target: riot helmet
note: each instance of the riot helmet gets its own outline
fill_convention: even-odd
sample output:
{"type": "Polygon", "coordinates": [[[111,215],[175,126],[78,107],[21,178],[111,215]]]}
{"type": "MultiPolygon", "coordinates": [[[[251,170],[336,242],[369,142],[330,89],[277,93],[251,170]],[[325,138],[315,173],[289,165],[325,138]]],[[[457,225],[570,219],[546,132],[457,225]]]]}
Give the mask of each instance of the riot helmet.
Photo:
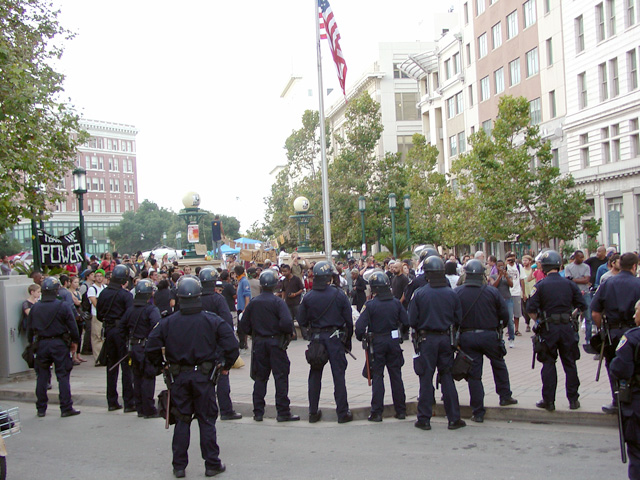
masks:
{"type": "Polygon", "coordinates": [[[111,282],[121,285],[123,285],[127,283],[129,276],[129,270],[127,266],[123,265],[118,265],[113,269],[110,281],[111,282]]]}
{"type": "Polygon", "coordinates": [[[135,293],[134,304],[139,305],[143,305],[147,303],[153,294],[157,289],[153,282],[147,279],[143,279],[138,281],[135,288],[135,293]]]}
{"type": "Polygon", "coordinates": [[[314,279],[312,288],[315,290],[324,290],[331,283],[332,277],[334,271],[333,264],[328,261],[319,261],[313,268],[314,279]]]}
{"type": "Polygon", "coordinates": [[[277,285],[279,280],[276,272],[272,269],[268,269],[263,271],[260,275],[259,280],[260,285],[264,291],[272,291],[277,285]]]}
{"type": "Polygon", "coordinates": [[[468,261],[464,268],[465,274],[465,279],[464,284],[482,286],[484,282],[485,269],[481,261],[474,259],[468,261]]]}
{"type": "Polygon", "coordinates": [[[201,269],[199,273],[199,279],[202,284],[211,283],[215,283],[218,279],[219,275],[216,269],[212,267],[206,267],[201,269]]]}
{"type": "Polygon", "coordinates": [[[177,283],[177,295],[180,299],[200,297],[202,293],[202,288],[201,283],[199,279],[193,275],[185,275],[179,279],[177,283]]]}
{"type": "Polygon", "coordinates": [[[550,271],[555,269],[560,270],[562,263],[562,257],[557,251],[553,250],[547,250],[539,256],[540,260],[539,261],[543,271],[546,275],[550,271]]]}

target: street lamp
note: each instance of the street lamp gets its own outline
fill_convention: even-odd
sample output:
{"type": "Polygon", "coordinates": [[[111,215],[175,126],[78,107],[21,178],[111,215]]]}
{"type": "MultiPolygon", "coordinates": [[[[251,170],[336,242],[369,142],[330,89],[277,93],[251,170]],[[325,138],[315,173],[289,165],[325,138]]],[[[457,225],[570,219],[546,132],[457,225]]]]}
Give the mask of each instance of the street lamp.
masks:
{"type": "Polygon", "coordinates": [[[84,271],[87,267],[85,244],[85,234],[84,223],[83,206],[84,208],[83,199],[83,195],[87,192],[86,171],[83,167],[78,167],[72,171],[74,186],[73,192],[78,197],[79,213],[79,222],[80,236],[82,259],[82,270],[84,271]]]}
{"type": "Polygon", "coordinates": [[[393,253],[394,259],[397,255],[396,240],[395,217],[395,211],[397,207],[396,200],[396,196],[394,193],[390,193],[388,198],[389,204],[389,208],[391,213],[392,227],[392,235],[393,253]]]}
{"type": "Polygon", "coordinates": [[[365,223],[365,219],[366,201],[364,196],[360,196],[358,200],[358,208],[360,212],[361,216],[362,236],[362,245],[361,249],[363,258],[364,256],[365,258],[367,250],[366,246],[365,223]]]}
{"type": "Polygon", "coordinates": [[[404,207],[406,214],[406,230],[407,242],[409,247],[411,246],[410,235],[410,219],[409,212],[411,208],[411,204],[410,195],[405,193],[404,198],[404,207]]]}
{"type": "Polygon", "coordinates": [[[313,251],[309,245],[310,242],[308,226],[310,219],[315,215],[307,213],[310,207],[309,201],[306,197],[300,196],[295,199],[293,203],[295,214],[288,217],[296,221],[298,228],[298,244],[297,251],[301,253],[307,253],[313,251]]]}

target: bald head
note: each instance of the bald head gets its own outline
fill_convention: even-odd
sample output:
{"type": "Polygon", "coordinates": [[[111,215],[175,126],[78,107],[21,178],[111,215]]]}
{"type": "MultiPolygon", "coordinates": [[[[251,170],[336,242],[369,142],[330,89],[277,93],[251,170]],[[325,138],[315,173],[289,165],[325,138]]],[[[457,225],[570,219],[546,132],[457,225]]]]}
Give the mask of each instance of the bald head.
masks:
{"type": "Polygon", "coordinates": [[[606,248],[602,245],[597,248],[596,255],[600,260],[603,260],[606,256],[606,248]]]}

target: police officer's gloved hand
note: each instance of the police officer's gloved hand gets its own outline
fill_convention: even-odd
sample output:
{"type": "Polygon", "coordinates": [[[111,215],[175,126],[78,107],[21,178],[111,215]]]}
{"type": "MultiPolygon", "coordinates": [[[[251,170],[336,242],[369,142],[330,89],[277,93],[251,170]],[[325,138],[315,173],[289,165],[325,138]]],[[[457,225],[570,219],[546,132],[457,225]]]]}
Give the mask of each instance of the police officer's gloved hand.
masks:
{"type": "Polygon", "coordinates": [[[345,338],[344,344],[346,350],[351,351],[352,349],[352,339],[351,337],[349,338],[345,338]]]}
{"type": "Polygon", "coordinates": [[[532,329],[532,330],[534,334],[538,334],[540,329],[540,325],[539,321],[536,321],[533,326],[532,329]]]}

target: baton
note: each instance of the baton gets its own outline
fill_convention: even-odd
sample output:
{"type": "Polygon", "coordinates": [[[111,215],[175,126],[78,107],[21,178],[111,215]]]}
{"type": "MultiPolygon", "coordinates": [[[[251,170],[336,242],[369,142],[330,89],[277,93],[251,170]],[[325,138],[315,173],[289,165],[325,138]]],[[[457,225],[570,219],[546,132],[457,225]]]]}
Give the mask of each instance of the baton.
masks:
{"type": "Polygon", "coordinates": [[[622,413],[619,388],[619,382],[617,382],[618,390],[617,400],[616,400],[618,412],[618,425],[620,444],[621,456],[621,460],[623,464],[627,464],[627,455],[625,447],[624,431],[622,417],[622,413]]]}
{"type": "Polygon", "coordinates": [[[365,351],[365,355],[366,363],[367,374],[368,386],[371,386],[372,384],[371,380],[371,376],[369,360],[369,352],[367,351],[365,351]]]}
{"type": "Polygon", "coordinates": [[[129,355],[128,353],[123,357],[116,363],[111,367],[110,366],[109,371],[111,371],[116,368],[125,360],[129,357],[129,355]]]}
{"type": "Polygon", "coordinates": [[[596,374],[595,381],[598,382],[600,377],[601,369],[604,356],[605,340],[607,339],[603,339],[601,348],[600,352],[600,356],[598,364],[597,372],[596,374]]]}
{"type": "Polygon", "coordinates": [[[165,429],[169,429],[170,406],[171,396],[171,389],[168,389],[167,400],[167,404],[165,422],[165,429]]]}

